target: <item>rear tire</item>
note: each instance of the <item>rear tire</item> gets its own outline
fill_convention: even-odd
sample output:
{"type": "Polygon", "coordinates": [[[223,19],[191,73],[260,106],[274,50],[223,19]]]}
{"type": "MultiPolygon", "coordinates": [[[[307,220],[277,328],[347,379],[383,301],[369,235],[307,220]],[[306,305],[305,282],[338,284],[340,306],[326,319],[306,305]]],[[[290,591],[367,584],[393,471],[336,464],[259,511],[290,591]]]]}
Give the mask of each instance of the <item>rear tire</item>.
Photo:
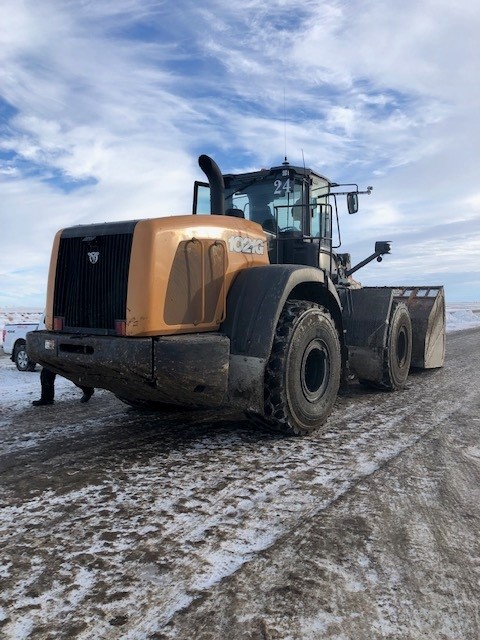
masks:
{"type": "Polygon", "coordinates": [[[341,353],[339,337],[334,323],[327,309],[308,301],[288,301],[284,308],[278,322],[271,353],[266,369],[264,391],[264,413],[263,422],[272,429],[289,434],[302,435],[311,433],[319,429],[325,422],[332,410],[339,389],[341,369],[341,353]]]}
{"type": "Polygon", "coordinates": [[[26,350],[26,343],[20,342],[15,345],[13,359],[18,370],[23,372],[28,371],[34,371],[35,369],[36,363],[30,360],[29,359],[26,350]]]}

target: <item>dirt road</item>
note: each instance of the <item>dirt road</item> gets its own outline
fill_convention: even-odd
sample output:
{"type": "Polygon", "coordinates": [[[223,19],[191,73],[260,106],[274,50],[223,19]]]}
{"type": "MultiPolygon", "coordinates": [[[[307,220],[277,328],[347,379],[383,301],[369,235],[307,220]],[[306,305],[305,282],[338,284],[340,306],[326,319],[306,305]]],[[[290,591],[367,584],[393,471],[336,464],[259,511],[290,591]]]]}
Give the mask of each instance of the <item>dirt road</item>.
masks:
{"type": "Polygon", "coordinates": [[[67,400],[39,409],[1,406],[0,503],[0,637],[46,639],[68,638],[183,639],[369,639],[382,638],[474,640],[480,636],[480,385],[480,333],[478,329],[448,335],[446,368],[412,375],[407,390],[393,394],[368,391],[355,385],[340,397],[325,434],[291,440],[254,430],[241,416],[213,411],[156,415],[136,413],[106,393],[97,393],[87,406],[67,400]]]}

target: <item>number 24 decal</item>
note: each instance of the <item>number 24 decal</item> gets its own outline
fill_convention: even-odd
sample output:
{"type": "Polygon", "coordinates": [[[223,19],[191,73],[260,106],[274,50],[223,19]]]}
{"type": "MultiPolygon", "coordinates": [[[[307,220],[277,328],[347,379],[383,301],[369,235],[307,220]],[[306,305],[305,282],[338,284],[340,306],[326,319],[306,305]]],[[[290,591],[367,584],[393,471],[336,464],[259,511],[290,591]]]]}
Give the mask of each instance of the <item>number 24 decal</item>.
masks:
{"type": "Polygon", "coordinates": [[[290,183],[290,178],[289,178],[284,182],[279,179],[275,180],[274,184],[275,188],[274,195],[282,195],[282,190],[286,193],[291,193],[292,189],[290,183]]]}

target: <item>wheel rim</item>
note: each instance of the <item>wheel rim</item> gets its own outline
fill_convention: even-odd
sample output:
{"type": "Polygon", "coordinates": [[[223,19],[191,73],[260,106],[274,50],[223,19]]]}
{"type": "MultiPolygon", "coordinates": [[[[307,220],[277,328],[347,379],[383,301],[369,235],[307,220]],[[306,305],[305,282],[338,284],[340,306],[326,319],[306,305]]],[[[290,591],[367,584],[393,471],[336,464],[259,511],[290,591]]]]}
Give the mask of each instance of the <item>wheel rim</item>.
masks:
{"type": "Polygon", "coordinates": [[[330,376],[330,365],[328,349],[323,341],[317,339],[311,342],[306,349],[302,360],[301,381],[303,393],[306,399],[311,402],[315,402],[324,395],[330,376]]]}
{"type": "Polygon", "coordinates": [[[397,362],[399,367],[403,367],[405,365],[408,351],[408,342],[406,330],[404,326],[402,326],[399,331],[398,338],[397,336],[396,352],[397,362]]]}
{"type": "Polygon", "coordinates": [[[19,367],[23,369],[27,367],[28,361],[27,355],[25,351],[23,350],[18,352],[17,357],[17,363],[19,367]]]}

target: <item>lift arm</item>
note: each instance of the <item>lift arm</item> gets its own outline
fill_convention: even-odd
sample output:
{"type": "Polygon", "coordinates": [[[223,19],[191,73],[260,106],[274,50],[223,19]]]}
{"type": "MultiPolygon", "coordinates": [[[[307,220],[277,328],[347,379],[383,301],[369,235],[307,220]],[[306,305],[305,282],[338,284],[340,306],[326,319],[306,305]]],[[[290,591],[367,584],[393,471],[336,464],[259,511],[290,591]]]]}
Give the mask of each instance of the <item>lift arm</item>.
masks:
{"type": "Polygon", "coordinates": [[[381,255],[389,254],[391,249],[390,245],[390,241],[377,241],[375,244],[375,249],[374,253],[347,271],[346,274],[346,278],[375,259],[380,262],[382,259],[381,255]]]}

